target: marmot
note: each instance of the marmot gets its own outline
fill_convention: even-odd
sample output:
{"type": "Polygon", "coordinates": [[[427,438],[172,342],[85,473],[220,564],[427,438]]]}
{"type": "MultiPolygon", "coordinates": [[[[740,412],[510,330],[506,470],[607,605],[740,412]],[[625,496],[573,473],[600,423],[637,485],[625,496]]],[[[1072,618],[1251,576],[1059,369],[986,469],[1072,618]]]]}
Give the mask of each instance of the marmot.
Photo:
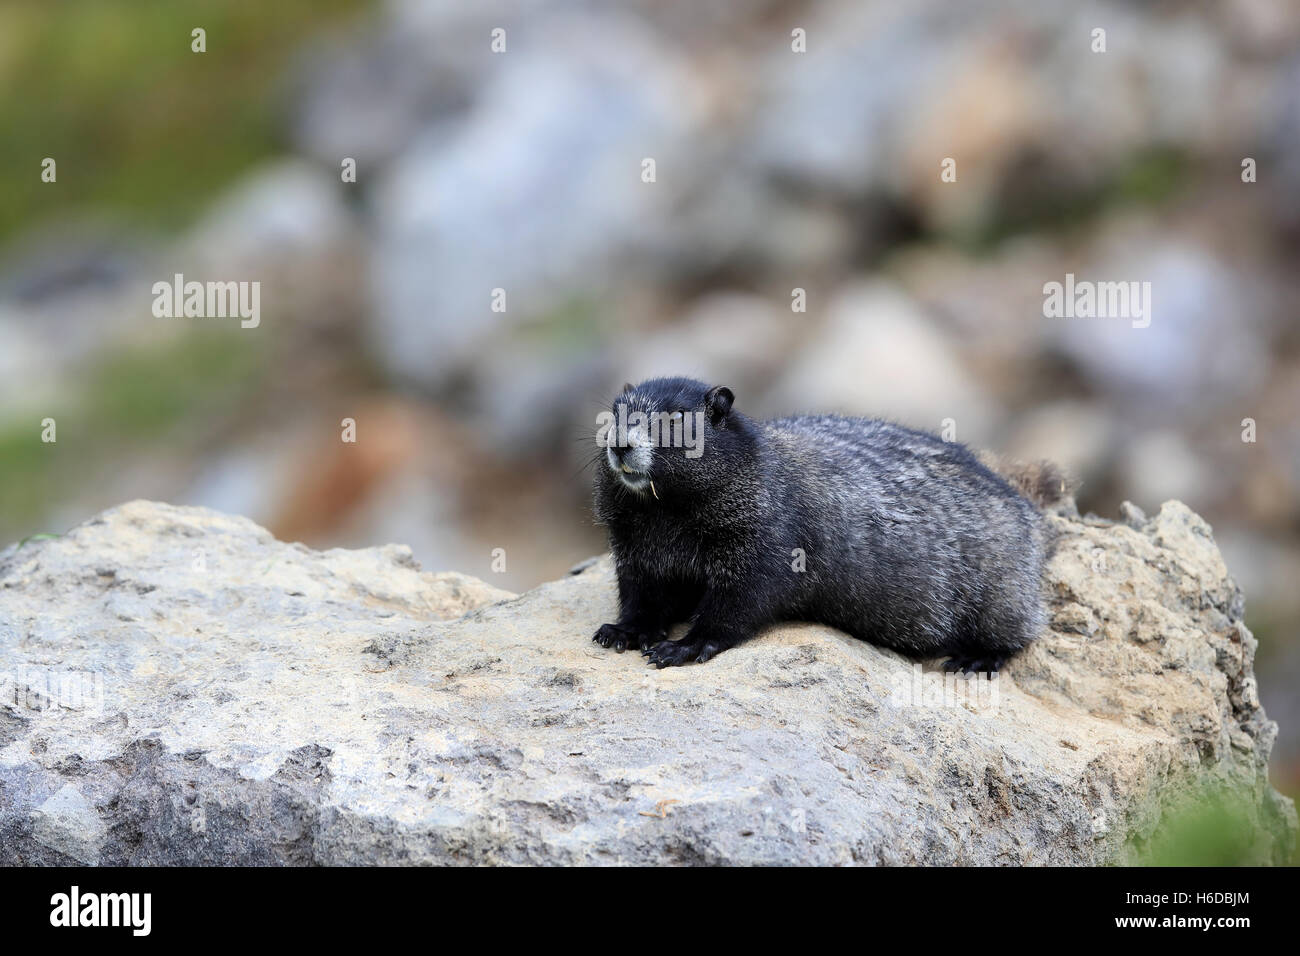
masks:
{"type": "MultiPolygon", "coordinates": [[[[828,624],[866,641],[919,658],[947,656],[949,670],[991,672],[1038,635],[1047,620],[1040,580],[1049,545],[1040,510],[960,443],[884,421],[828,415],[757,421],[735,410],[732,390],[676,376],[629,385],[614,399],[611,421],[636,420],[640,426],[600,436],[594,494],[597,521],[607,526],[617,574],[620,610],[617,622],[602,625],[592,639],[604,647],[637,648],[659,667],[706,661],[779,620],[804,620],[828,624]],[[673,623],[690,620],[689,630],[677,643],[666,639],[673,623]],[[646,421],[659,424],[661,435],[643,426],[646,421]]],[[[1017,482],[1021,488],[1066,489],[1059,474],[1048,470],[1017,482]]]]}

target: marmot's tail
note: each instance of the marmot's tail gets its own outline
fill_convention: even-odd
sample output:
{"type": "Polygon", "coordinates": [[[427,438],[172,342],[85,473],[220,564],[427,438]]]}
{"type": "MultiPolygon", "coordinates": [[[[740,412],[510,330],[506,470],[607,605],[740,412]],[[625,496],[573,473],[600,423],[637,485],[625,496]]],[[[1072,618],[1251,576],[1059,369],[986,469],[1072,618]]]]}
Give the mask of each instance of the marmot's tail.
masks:
{"type": "Polygon", "coordinates": [[[989,452],[981,452],[980,457],[985,465],[1005,479],[1024,496],[1040,508],[1052,507],[1072,497],[1078,486],[1078,482],[1070,477],[1056,464],[1047,460],[1027,462],[1001,457],[989,452]]]}

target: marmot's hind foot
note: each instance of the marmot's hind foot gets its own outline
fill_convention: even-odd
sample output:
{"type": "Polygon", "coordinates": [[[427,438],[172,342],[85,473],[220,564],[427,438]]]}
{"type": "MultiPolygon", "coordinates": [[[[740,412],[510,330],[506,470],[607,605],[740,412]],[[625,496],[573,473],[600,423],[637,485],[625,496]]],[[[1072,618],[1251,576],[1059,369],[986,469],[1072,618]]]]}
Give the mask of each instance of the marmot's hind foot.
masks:
{"type": "Polygon", "coordinates": [[[987,654],[976,655],[954,654],[943,664],[944,670],[949,673],[960,671],[967,674],[978,674],[987,673],[991,675],[997,673],[1007,659],[1007,655],[987,654]]]}

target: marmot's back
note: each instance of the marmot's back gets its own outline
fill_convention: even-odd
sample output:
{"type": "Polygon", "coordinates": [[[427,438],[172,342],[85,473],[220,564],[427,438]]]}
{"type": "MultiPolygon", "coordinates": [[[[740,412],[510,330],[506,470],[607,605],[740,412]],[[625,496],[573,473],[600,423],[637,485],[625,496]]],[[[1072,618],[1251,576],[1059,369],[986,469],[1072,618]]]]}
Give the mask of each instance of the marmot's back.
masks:
{"type": "Polygon", "coordinates": [[[967,524],[959,518],[973,509],[982,514],[993,512],[1023,516],[1030,524],[1037,524],[1037,509],[1015,486],[980,461],[966,446],[886,421],[838,416],[802,416],[761,422],[775,455],[775,465],[785,476],[831,506],[863,496],[871,508],[900,519],[937,519],[959,531],[967,524]]]}
{"type": "Polygon", "coordinates": [[[799,499],[811,578],[807,583],[806,613],[870,640],[925,655],[951,651],[954,636],[972,648],[1000,647],[1006,655],[1033,639],[1044,622],[1039,583],[1046,552],[1040,513],[1014,486],[984,465],[966,446],[885,421],[837,416],[801,416],[762,423],[772,452],[772,467],[782,474],[788,500],[799,499]],[[818,594],[834,590],[835,602],[820,601],[818,594]],[[811,614],[822,606],[832,609],[830,614],[811,614]]]}

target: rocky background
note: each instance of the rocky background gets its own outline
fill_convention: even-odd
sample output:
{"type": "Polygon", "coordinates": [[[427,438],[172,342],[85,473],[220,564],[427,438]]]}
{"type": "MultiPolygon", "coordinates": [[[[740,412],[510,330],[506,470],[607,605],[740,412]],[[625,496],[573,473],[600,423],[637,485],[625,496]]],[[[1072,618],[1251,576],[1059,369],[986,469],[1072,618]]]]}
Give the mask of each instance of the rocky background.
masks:
{"type": "Polygon", "coordinates": [[[626,379],[671,370],[731,384],[746,411],[836,410],[886,415],[1008,453],[1056,458],[1081,478],[1080,508],[1115,517],[1126,498],[1151,511],[1178,497],[1206,518],[1246,596],[1244,621],[1258,637],[1260,696],[1283,729],[1273,756],[1280,787],[1300,792],[1300,550],[1300,321],[1300,8],[1288,0],[1073,4],[1066,0],[653,2],[394,0],[237,4],[85,1],[0,8],[0,542],[64,531],[111,504],[142,496],[250,516],[280,538],[323,547],[405,542],[425,568],[454,568],[516,592],[553,578],[603,545],[588,511],[584,445],[600,399],[626,379]],[[173,276],[262,281],[262,325],[152,317],[150,285],[173,276]],[[1043,285],[1065,276],[1153,283],[1152,324],[1043,318],[1043,285]],[[357,420],[357,444],[339,442],[342,418],[357,420]],[[58,159],[57,182],[40,181],[42,158],[58,159]],[[943,158],[957,159],[957,182],[939,181],[943,158]],[[207,52],[192,53],[190,30],[207,29],[207,52]],[[1258,183],[1241,182],[1244,157],[1257,160],[1258,183]],[[57,443],[40,441],[44,418],[58,421],[57,443]],[[340,181],[343,158],[357,160],[357,182],[340,181]],[[807,312],[790,311],[793,288],[806,290],[807,312]],[[656,159],[656,183],[641,182],[643,158],[656,159]],[[491,310],[492,289],[506,289],[507,311],[491,310]],[[505,29],[506,52],[492,53],[492,29],[505,29]],[[807,52],[791,51],[794,29],[806,31],[807,52]],[[1107,52],[1092,51],[1095,28],[1106,29],[1107,52]],[[1256,442],[1242,442],[1245,418],[1256,421],[1256,442]]]}

